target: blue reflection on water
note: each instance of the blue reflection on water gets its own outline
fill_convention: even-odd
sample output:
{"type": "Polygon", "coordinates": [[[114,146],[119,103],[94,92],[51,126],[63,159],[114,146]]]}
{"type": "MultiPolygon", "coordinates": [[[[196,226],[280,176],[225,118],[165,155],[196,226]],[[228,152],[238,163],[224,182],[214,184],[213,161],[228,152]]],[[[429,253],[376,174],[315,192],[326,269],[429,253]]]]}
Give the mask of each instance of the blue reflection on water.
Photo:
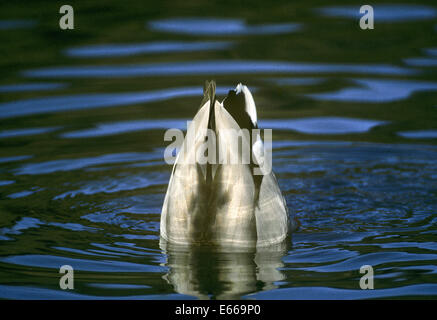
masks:
{"type": "Polygon", "coordinates": [[[32,158],[32,155],[23,155],[19,156],[14,156],[4,157],[0,157],[0,163],[3,163],[12,162],[26,160],[32,158]]]}
{"type": "Polygon", "coordinates": [[[25,190],[8,195],[7,197],[13,199],[21,198],[26,197],[35,193],[42,190],[43,189],[35,188],[31,189],[33,190],[25,190]]]}
{"type": "Polygon", "coordinates": [[[432,129],[428,130],[422,130],[408,131],[404,131],[398,132],[398,136],[399,135],[405,138],[416,139],[437,139],[437,130],[433,130],[432,129]]]}
{"type": "MultiPolygon", "coordinates": [[[[374,267],[381,264],[388,263],[408,261],[428,261],[437,260],[437,254],[419,254],[404,252],[379,252],[357,255],[354,257],[349,257],[347,260],[322,266],[311,267],[293,268],[291,269],[303,269],[307,271],[328,272],[338,272],[359,270],[361,266],[368,264],[372,265],[374,267]]],[[[293,255],[291,255],[290,260],[293,261],[293,255]]]]}
{"type": "Polygon", "coordinates": [[[427,48],[429,49],[425,49],[425,52],[430,55],[435,56],[437,56],[437,48],[427,48]]]}
{"type": "Polygon", "coordinates": [[[174,18],[172,19],[167,19],[152,21],[148,23],[148,27],[153,30],[181,34],[214,36],[229,35],[267,35],[295,32],[301,29],[301,24],[295,23],[286,23],[266,24],[251,26],[241,20],[237,19],[200,18],[174,18]]]}
{"type": "MultiPolygon", "coordinates": [[[[291,130],[309,134],[335,134],[358,133],[366,132],[375,126],[388,123],[383,121],[365,119],[334,117],[315,117],[313,118],[289,119],[264,119],[259,121],[260,127],[264,129],[291,130]]],[[[64,133],[61,137],[70,138],[78,138],[95,137],[111,135],[145,130],[164,129],[168,129],[173,128],[182,130],[186,130],[188,119],[155,119],[151,120],[137,120],[98,124],[96,128],[82,130],[64,133]]]]}
{"type": "Polygon", "coordinates": [[[437,83],[412,80],[372,79],[352,79],[353,82],[364,87],[360,88],[345,88],[335,92],[308,94],[306,96],[319,100],[347,101],[366,102],[374,103],[383,102],[390,102],[407,98],[417,91],[433,90],[437,90],[437,83]]]}
{"type": "Polygon", "coordinates": [[[67,197],[74,197],[77,195],[91,195],[99,193],[112,193],[139,189],[157,185],[164,185],[168,182],[169,174],[151,174],[147,175],[143,174],[144,175],[137,175],[118,178],[107,178],[103,180],[91,181],[84,183],[82,187],[78,189],[65,192],[55,197],[54,200],[63,199],[67,197]]]}
{"type": "Polygon", "coordinates": [[[7,228],[9,227],[5,227],[1,229],[0,230],[0,234],[4,235],[8,234],[13,235],[11,234],[16,235],[20,234],[24,231],[31,228],[36,228],[45,223],[40,220],[36,218],[28,217],[23,217],[18,221],[16,222],[14,226],[7,228]]]}
{"type": "Polygon", "coordinates": [[[60,266],[67,264],[69,265],[73,265],[75,270],[101,272],[124,272],[128,273],[132,272],[136,273],[141,272],[165,272],[167,268],[159,266],[135,263],[122,261],[108,260],[96,260],[80,259],[61,256],[31,254],[29,255],[18,255],[14,256],[0,257],[0,262],[18,265],[30,266],[44,268],[50,268],[58,270],[60,266]]]}
{"type": "MultiPolygon", "coordinates": [[[[16,174],[20,175],[25,174],[46,174],[61,171],[68,171],[86,168],[86,167],[105,164],[129,162],[141,161],[145,161],[158,158],[158,154],[142,153],[117,153],[115,154],[108,154],[92,157],[73,159],[52,160],[44,162],[26,164],[16,170],[16,174]]],[[[162,159],[162,153],[159,153],[159,159],[162,159]]]]}
{"type": "Polygon", "coordinates": [[[65,84],[59,83],[25,83],[21,84],[0,85],[0,92],[20,92],[33,91],[54,90],[64,88],[68,85],[65,84]]]}
{"type": "Polygon", "coordinates": [[[430,58],[410,58],[404,59],[404,61],[407,65],[419,67],[433,67],[437,66],[437,58],[433,58],[429,57],[430,58]]]}
{"type": "Polygon", "coordinates": [[[32,228],[38,228],[43,225],[53,226],[73,231],[86,231],[93,232],[98,230],[97,228],[86,226],[76,223],[71,223],[49,222],[45,222],[39,219],[30,217],[23,217],[18,221],[11,227],[5,227],[0,229],[0,235],[17,235],[21,234],[25,231],[32,228]]]}
{"type": "MultiPolygon", "coordinates": [[[[37,98],[0,103],[0,119],[44,113],[50,113],[74,110],[119,106],[167,100],[180,97],[197,96],[202,96],[202,88],[198,86],[196,87],[182,87],[152,91],[136,92],[110,93],[94,94],[82,94],[74,95],[37,98]]],[[[220,94],[228,93],[229,87],[218,87],[216,93],[220,94]]]]}
{"type": "Polygon", "coordinates": [[[295,250],[291,253],[283,258],[284,263],[322,263],[333,262],[352,258],[358,256],[360,252],[351,251],[338,248],[321,248],[319,249],[312,248],[308,249],[299,249],[295,250]]]}
{"type": "Polygon", "coordinates": [[[144,285],[127,284],[105,283],[89,283],[88,286],[96,288],[111,289],[144,289],[151,288],[150,286],[144,285]]]}
{"type": "Polygon", "coordinates": [[[14,137],[34,135],[52,132],[59,129],[61,127],[41,127],[37,128],[33,128],[17,129],[13,129],[0,131],[0,138],[10,138],[14,137]]]}
{"type": "Polygon", "coordinates": [[[195,298],[189,295],[175,294],[158,294],[136,295],[114,296],[99,296],[83,294],[60,289],[58,290],[43,288],[33,286],[22,286],[0,285],[0,298],[8,299],[41,300],[82,300],[141,300],[156,300],[158,299],[163,300],[167,299],[176,300],[180,299],[183,300],[194,300],[195,298]]]}
{"type": "Polygon", "coordinates": [[[297,300],[310,300],[315,299],[319,300],[354,299],[366,299],[390,297],[415,296],[420,296],[435,295],[437,288],[437,284],[419,284],[415,285],[385,289],[361,290],[332,288],[328,287],[300,287],[282,288],[271,291],[266,291],[248,295],[247,298],[268,300],[272,299],[297,300]]]}
{"type": "Polygon", "coordinates": [[[164,42],[157,42],[130,44],[113,44],[93,45],[67,49],[65,52],[67,56],[84,58],[93,57],[107,57],[128,56],[140,54],[165,53],[174,52],[185,52],[198,51],[217,50],[230,48],[234,42],[226,41],[209,41],[197,42],[168,41],[164,42]]]}
{"type": "Polygon", "coordinates": [[[0,186],[4,186],[9,185],[15,183],[15,181],[13,180],[0,180],[0,186]]]}
{"type": "Polygon", "coordinates": [[[358,133],[367,132],[373,127],[388,123],[384,121],[366,119],[348,118],[336,117],[314,117],[310,118],[273,120],[260,120],[260,127],[281,130],[292,130],[308,134],[335,134],[358,133]]]}
{"type": "Polygon", "coordinates": [[[187,124],[188,119],[156,119],[152,120],[137,120],[98,124],[95,128],[83,130],[68,132],[62,134],[61,136],[65,138],[74,138],[95,137],[111,135],[145,130],[162,129],[168,129],[172,128],[182,130],[186,130],[187,124]]]}
{"type": "Polygon", "coordinates": [[[211,61],[177,62],[145,64],[115,65],[89,66],[59,67],[51,67],[24,71],[23,75],[29,77],[36,77],[59,78],[65,77],[82,78],[130,77],[141,76],[159,76],[182,75],[207,75],[210,77],[215,75],[234,74],[273,73],[346,73],[370,74],[393,75],[407,75],[416,74],[420,71],[386,64],[346,64],[312,63],[285,62],[267,61],[225,60],[213,60],[211,61]]]}
{"type": "Polygon", "coordinates": [[[31,28],[37,25],[37,21],[27,20],[22,20],[19,19],[15,20],[0,20],[0,30],[10,30],[27,28],[31,28]]]}
{"type": "Polygon", "coordinates": [[[319,78],[301,77],[295,77],[291,78],[277,78],[265,79],[278,85],[289,86],[297,86],[316,85],[326,81],[327,79],[323,78],[319,78]]]}

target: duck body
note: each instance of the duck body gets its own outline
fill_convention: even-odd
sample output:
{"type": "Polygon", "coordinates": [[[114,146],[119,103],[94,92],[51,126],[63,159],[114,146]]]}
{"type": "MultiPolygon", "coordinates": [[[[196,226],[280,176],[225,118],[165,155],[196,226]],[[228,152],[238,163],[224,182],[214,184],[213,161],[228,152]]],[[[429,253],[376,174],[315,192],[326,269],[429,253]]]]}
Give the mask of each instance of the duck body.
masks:
{"type": "MultiPolygon", "coordinates": [[[[229,135],[236,131],[257,129],[256,107],[251,94],[247,87],[239,84],[236,89],[230,91],[227,98],[221,103],[215,99],[215,83],[211,81],[205,84],[203,101],[200,108],[188,128],[184,142],[174,164],[162,210],[160,232],[162,239],[170,243],[185,245],[196,244],[207,244],[221,247],[226,246],[267,246],[276,244],[285,240],[290,230],[296,227],[294,221],[289,219],[288,209],[274,174],[271,170],[261,174],[254,174],[255,169],[260,170],[260,165],[264,160],[263,146],[260,135],[242,135],[241,140],[235,139],[229,135]],[[219,163],[213,161],[204,163],[189,161],[204,146],[206,139],[206,128],[216,134],[215,149],[225,159],[231,158],[242,143],[250,146],[251,159],[249,163],[242,161],[235,163],[219,163]]],[[[208,158],[212,152],[208,148],[208,158]]]]}

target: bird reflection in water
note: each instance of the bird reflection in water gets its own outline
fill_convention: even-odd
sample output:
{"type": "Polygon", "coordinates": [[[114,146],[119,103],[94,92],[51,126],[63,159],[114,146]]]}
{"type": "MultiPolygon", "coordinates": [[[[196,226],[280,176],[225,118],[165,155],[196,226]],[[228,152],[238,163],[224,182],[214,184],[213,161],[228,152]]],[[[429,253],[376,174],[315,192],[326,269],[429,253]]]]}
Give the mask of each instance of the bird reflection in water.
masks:
{"type": "Polygon", "coordinates": [[[277,288],[276,282],[284,280],[285,276],[280,269],[284,266],[282,259],[289,249],[291,241],[287,240],[273,246],[245,248],[201,246],[197,245],[185,246],[171,244],[161,238],[160,243],[161,248],[167,256],[165,266],[169,268],[168,272],[163,278],[179,293],[198,297],[200,299],[239,299],[244,295],[255,292],[277,288]]]}

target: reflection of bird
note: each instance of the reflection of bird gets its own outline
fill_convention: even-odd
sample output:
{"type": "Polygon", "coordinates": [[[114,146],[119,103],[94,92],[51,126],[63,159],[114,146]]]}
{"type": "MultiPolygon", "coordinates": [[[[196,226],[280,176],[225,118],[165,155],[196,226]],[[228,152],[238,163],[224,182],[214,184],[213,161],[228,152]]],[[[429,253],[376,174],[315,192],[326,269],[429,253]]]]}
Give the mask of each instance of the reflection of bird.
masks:
{"type": "Polygon", "coordinates": [[[260,291],[271,290],[277,288],[276,282],[285,280],[285,274],[279,269],[285,266],[281,260],[287,250],[287,245],[283,241],[281,244],[267,247],[242,250],[237,249],[221,251],[205,246],[199,246],[187,248],[182,246],[174,245],[161,241],[160,246],[167,256],[167,260],[165,264],[169,269],[167,274],[163,278],[174,287],[175,292],[195,296],[201,299],[239,299],[244,295],[260,291]]]}
{"type": "Polygon", "coordinates": [[[186,137],[175,162],[162,209],[161,222],[161,237],[170,243],[185,244],[212,244],[218,246],[236,245],[241,246],[264,246],[279,243],[287,237],[290,224],[292,230],[296,228],[296,221],[288,218],[288,210],[273,172],[265,169],[270,167],[265,165],[268,161],[267,154],[259,134],[241,135],[241,138],[235,139],[231,136],[231,132],[238,132],[242,129],[258,129],[256,108],[252,95],[246,86],[239,84],[235,90],[231,90],[223,103],[217,101],[215,95],[215,83],[212,81],[205,84],[203,102],[187,131],[186,137]],[[207,128],[216,134],[214,149],[207,149],[208,160],[216,152],[225,159],[236,157],[241,160],[244,156],[237,153],[240,145],[250,145],[250,162],[240,161],[236,163],[216,163],[219,161],[190,162],[210,137],[205,134],[207,128]],[[255,169],[261,171],[261,175],[254,174],[255,169]]]}

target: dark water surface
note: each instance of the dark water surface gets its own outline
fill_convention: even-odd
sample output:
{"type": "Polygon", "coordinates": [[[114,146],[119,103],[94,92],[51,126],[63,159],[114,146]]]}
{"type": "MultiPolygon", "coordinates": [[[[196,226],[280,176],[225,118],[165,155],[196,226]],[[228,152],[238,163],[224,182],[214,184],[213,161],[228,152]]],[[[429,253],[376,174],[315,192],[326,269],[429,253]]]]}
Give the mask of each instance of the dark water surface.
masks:
{"type": "Polygon", "coordinates": [[[437,6],[425,1],[421,4],[404,1],[375,5],[375,30],[359,29],[359,4],[348,1],[303,1],[254,2],[249,6],[230,1],[213,2],[183,1],[178,4],[162,1],[151,2],[91,1],[75,2],[75,30],[59,30],[59,7],[51,1],[32,1],[24,6],[12,1],[1,4],[0,22],[0,299],[188,299],[192,298],[301,299],[437,298],[437,6]],[[163,160],[165,129],[185,127],[185,121],[193,117],[202,99],[202,86],[205,79],[216,79],[220,98],[241,81],[253,91],[261,127],[273,129],[273,165],[289,207],[299,218],[303,226],[286,245],[265,250],[240,250],[217,252],[205,248],[189,249],[164,247],[159,241],[160,213],[171,169],[163,160]],[[75,290],[59,289],[59,267],[70,264],[75,270],[75,290]],[[361,290],[359,268],[364,265],[374,266],[375,290],[361,290]]]}

